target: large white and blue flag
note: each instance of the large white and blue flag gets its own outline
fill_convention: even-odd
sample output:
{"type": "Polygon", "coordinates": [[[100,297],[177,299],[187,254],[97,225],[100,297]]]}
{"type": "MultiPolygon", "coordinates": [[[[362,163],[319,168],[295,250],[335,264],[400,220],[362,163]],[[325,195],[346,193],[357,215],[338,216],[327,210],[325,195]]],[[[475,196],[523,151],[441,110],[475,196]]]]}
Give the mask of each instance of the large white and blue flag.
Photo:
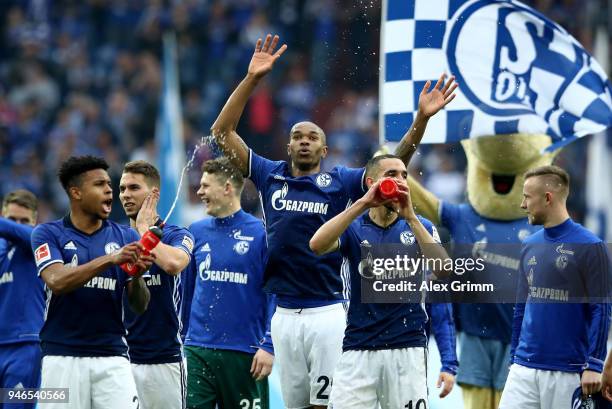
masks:
{"type": "MultiPolygon", "coordinates": [[[[185,152],[183,138],[181,104],[177,65],[177,56],[175,35],[168,33],[163,37],[163,80],[159,111],[156,129],[156,140],[158,151],[158,157],[157,162],[161,178],[161,193],[158,205],[158,211],[161,217],[165,218],[169,211],[177,194],[182,169],[185,163],[185,152]]],[[[174,210],[168,222],[179,225],[183,225],[181,208],[185,197],[185,191],[184,186],[179,193],[174,210]]]]}
{"type": "Polygon", "coordinates": [[[399,141],[410,125],[417,111],[419,93],[427,80],[436,81],[442,71],[455,75],[459,86],[456,99],[430,120],[422,143],[446,143],[477,136],[514,133],[549,134],[552,138],[554,147],[562,146],[578,137],[601,131],[612,125],[612,86],[605,72],[597,62],[567,31],[532,8],[513,0],[384,0],[381,31],[380,122],[381,143],[399,141]]]}

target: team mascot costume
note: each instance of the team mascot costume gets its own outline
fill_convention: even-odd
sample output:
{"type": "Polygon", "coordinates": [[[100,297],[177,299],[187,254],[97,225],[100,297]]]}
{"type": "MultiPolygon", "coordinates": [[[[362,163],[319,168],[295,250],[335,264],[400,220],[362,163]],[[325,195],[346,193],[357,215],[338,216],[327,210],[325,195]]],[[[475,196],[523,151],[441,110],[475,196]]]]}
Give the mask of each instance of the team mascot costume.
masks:
{"type": "MultiPolygon", "coordinates": [[[[486,252],[485,269],[488,276],[517,273],[521,241],[539,227],[529,225],[520,205],[525,172],[533,167],[550,164],[559,150],[576,138],[606,129],[612,122],[612,87],[603,69],[566,30],[531,8],[517,1],[481,0],[415,1],[387,0],[383,2],[381,38],[381,143],[396,143],[415,117],[418,104],[418,91],[441,70],[455,75],[459,88],[455,100],[429,121],[422,143],[447,143],[461,141],[467,160],[467,202],[457,205],[441,201],[414,180],[409,180],[414,205],[423,216],[447,228],[454,243],[454,257],[473,257],[486,252]]],[[[513,303],[504,299],[508,303],[456,304],[460,338],[459,370],[457,380],[462,387],[465,409],[497,409],[508,371],[513,303]]],[[[396,148],[398,153],[416,149],[421,140],[413,140],[396,148]]]]}

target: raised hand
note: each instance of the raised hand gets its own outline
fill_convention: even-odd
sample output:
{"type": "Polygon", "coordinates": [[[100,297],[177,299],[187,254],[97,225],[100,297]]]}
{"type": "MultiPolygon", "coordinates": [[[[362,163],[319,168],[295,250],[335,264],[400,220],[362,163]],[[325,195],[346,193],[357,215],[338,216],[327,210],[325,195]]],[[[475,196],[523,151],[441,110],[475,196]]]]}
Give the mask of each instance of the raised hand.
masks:
{"type": "Polygon", "coordinates": [[[435,85],[433,89],[429,92],[431,81],[427,81],[420,94],[418,108],[419,112],[428,118],[434,115],[454,99],[456,95],[454,92],[458,86],[458,84],[454,82],[456,77],[452,76],[444,83],[447,74],[443,73],[435,85]]]}
{"type": "Polygon", "coordinates": [[[274,51],[279,41],[279,36],[268,34],[265,39],[262,46],[262,38],[258,39],[255,48],[255,50],[248,68],[248,74],[260,78],[264,76],[271,71],[276,60],[284,53],[287,48],[287,44],[283,44],[275,53],[274,51]]]}
{"type": "Polygon", "coordinates": [[[384,199],[378,194],[378,190],[380,183],[383,179],[379,179],[379,180],[375,182],[363,196],[363,197],[358,200],[360,202],[367,208],[380,207],[378,206],[387,205],[393,202],[393,199],[384,199]]]}
{"type": "Polygon", "coordinates": [[[416,214],[411,200],[410,191],[409,187],[405,181],[397,181],[399,192],[399,197],[398,214],[405,219],[409,219],[416,218],[416,214]]]}
{"type": "Polygon", "coordinates": [[[159,190],[155,187],[150,194],[146,197],[138,213],[136,220],[136,227],[140,234],[144,234],[150,226],[154,225],[158,217],[157,210],[157,206],[159,199],[159,190]]]}

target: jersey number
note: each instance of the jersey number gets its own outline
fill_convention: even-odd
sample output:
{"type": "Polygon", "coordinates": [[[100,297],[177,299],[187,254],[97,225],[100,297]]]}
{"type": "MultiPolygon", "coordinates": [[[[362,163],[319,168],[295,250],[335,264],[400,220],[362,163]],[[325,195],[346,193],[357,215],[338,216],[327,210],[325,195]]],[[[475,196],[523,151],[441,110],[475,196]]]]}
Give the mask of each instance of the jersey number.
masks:
{"type": "Polygon", "coordinates": [[[409,403],[404,406],[404,408],[411,409],[427,409],[426,403],[424,399],[419,399],[419,400],[415,402],[414,407],[413,405],[413,401],[411,400],[410,399],[409,403]]]}
{"type": "Polygon", "coordinates": [[[319,399],[329,399],[329,394],[325,392],[330,384],[330,380],[329,377],[322,375],[317,379],[317,383],[321,383],[323,384],[316,396],[318,400],[319,399]]]}
{"type": "Polygon", "coordinates": [[[253,400],[252,405],[251,407],[251,402],[247,399],[242,399],[239,403],[241,407],[241,409],[261,409],[261,407],[260,403],[261,399],[260,398],[256,398],[254,399],[253,400]]]}
{"type": "Polygon", "coordinates": [[[139,404],[138,397],[136,396],[134,396],[132,402],[135,402],[136,404],[136,409],[139,409],[139,404]]]}

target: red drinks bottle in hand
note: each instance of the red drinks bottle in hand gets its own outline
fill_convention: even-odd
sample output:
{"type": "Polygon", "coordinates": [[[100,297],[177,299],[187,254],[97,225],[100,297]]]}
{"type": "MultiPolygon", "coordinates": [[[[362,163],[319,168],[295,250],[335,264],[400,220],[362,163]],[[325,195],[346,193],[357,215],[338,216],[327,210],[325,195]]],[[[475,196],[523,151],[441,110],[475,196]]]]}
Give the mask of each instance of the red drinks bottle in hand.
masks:
{"type": "Polygon", "coordinates": [[[384,178],[379,185],[378,192],[379,196],[383,199],[394,199],[399,197],[399,189],[397,184],[394,179],[388,178],[384,178]]]}
{"type": "MultiPolygon", "coordinates": [[[[150,253],[157,245],[161,240],[163,232],[161,228],[157,226],[151,226],[147,232],[141,237],[140,242],[144,247],[143,255],[149,255],[150,253]]],[[[139,273],[139,269],[135,264],[129,263],[125,263],[120,266],[128,275],[133,276],[139,273]]]]}

